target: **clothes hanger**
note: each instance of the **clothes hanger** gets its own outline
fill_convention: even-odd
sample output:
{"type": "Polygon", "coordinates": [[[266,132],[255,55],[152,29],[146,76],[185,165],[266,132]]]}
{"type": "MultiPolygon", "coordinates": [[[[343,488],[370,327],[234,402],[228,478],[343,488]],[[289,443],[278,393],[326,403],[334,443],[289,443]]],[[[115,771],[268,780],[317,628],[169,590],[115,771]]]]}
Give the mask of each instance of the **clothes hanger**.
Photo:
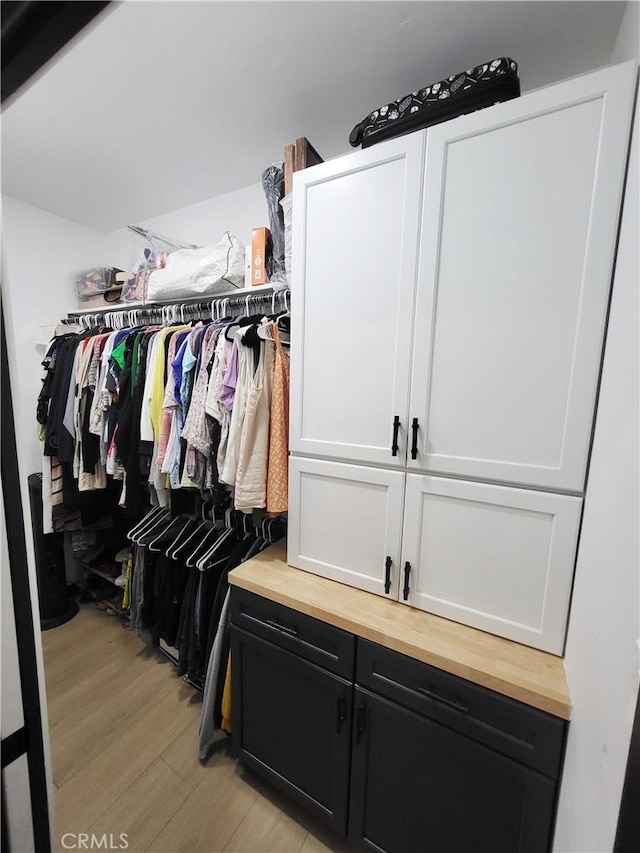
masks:
{"type": "Polygon", "coordinates": [[[264,340],[268,340],[273,342],[274,338],[270,330],[277,324],[281,344],[289,344],[289,323],[287,322],[290,316],[283,314],[279,315],[275,315],[266,322],[258,326],[257,333],[260,338],[264,340]],[[282,327],[280,321],[282,320],[285,321],[282,327]]]}
{"type": "Polygon", "coordinates": [[[204,571],[222,563],[228,559],[228,555],[212,562],[216,552],[224,542],[228,541],[234,534],[233,529],[224,529],[216,541],[208,549],[201,553],[201,556],[194,563],[200,571],[204,571]]]}
{"type": "Polygon", "coordinates": [[[159,513],[145,525],[137,530],[131,538],[132,541],[136,544],[140,544],[141,538],[151,532],[157,527],[159,527],[170,519],[170,514],[168,508],[163,508],[163,511],[159,513]]]}
{"type": "Polygon", "coordinates": [[[202,570],[200,564],[203,559],[209,558],[220,545],[230,537],[232,531],[222,528],[214,527],[204,538],[200,544],[186,560],[186,565],[190,567],[197,567],[202,570]]]}
{"type": "Polygon", "coordinates": [[[166,511],[166,508],[159,506],[155,506],[126,534],[127,538],[131,539],[139,529],[147,524],[155,517],[161,513],[166,511]]]}
{"type": "Polygon", "coordinates": [[[154,524],[149,527],[144,531],[138,533],[134,540],[137,545],[141,545],[148,546],[156,537],[160,536],[168,530],[173,524],[175,520],[168,514],[166,518],[161,518],[154,524]]]}
{"type": "Polygon", "coordinates": [[[221,565],[227,562],[230,556],[226,555],[225,556],[211,562],[202,561],[198,565],[199,571],[204,572],[213,569],[217,566],[221,565]]]}
{"type": "Polygon", "coordinates": [[[195,567],[197,561],[213,544],[219,540],[226,531],[222,527],[214,525],[205,532],[203,536],[185,560],[185,564],[191,568],[195,567]]]}
{"type": "MultiPolygon", "coordinates": [[[[239,300],[240,306],[244,301],[245,312],[244,314],[236,316],[235,320],[229,324],[225,330],[225,337],[229,342],[233,342],[231,337],[236,333],[237,329],[249,324],[251,317],[248,313],[250,296],[249,295],[243,300],[239,300]]],[[[225,300],[228,306],[228,299],[225,300]]]]}
{"type": "Polygon", "coordinates": [[[195,526],[189,530],[183,531],[166,550],[166,555],[175,561],[188,547],[192,547],[192,541],[197,540],[200,544],[204,536],[208,532],[213,529],[212,522],[207,520],[192,520],[195,526]],[[190,535],[186,536],[187,532],[190,535]]]}
{"type": "Polygon", "coordinates": [[[148,543],[149,551],[158,552],[162,551],[165,546],[176,540],[176,535],[180,535],[191,520],[189,516],[181,515],[171,520],[168,526],[161,531],[155,538],[148,543]]]}
{"type": "Polygon", "coordinates": [[[243,562],[250,559],[264,549],[269,543],[262,536],[256,535],[255,540],[249,548],[244,557],[241,562],[243,562]]]}
{"type": "Polygon", "coordinates": [[[290,343],[290,315],[281,315],[276,322],[277,325],[281,343],[287,347],[290,343]]]}
{"type": "Polygon", "coordinates": [[[134,537],[134,542],[139,545],[147,546],[153,539],[167,529],[173,522],[169,511],[168,510],[166,516],[160,517],[153,523],[134,537]]]}

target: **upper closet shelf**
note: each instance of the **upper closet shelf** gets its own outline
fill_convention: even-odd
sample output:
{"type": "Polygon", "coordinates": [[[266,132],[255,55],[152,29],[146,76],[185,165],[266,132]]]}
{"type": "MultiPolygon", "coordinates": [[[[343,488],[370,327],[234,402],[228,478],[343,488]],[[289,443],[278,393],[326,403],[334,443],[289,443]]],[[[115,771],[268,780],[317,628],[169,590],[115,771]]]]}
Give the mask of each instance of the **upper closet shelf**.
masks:
{"type": "Polygon", "coordinates": [[[101,314],[139,309],[150,309],[167,305],[188,305],[200,303],[208,303],[223,299],[244,299],[258,293],[267,295],[273,292],[288,290],[289,286],[285,281],[253,286],[249,288],[234,288],[223,292],[173,300],[159,300],[151,302],[131,302],[105,303],[104,308],[95,306],[83,309],[77,309],[68,313],[68,318],[96,314],[101,314]]]}

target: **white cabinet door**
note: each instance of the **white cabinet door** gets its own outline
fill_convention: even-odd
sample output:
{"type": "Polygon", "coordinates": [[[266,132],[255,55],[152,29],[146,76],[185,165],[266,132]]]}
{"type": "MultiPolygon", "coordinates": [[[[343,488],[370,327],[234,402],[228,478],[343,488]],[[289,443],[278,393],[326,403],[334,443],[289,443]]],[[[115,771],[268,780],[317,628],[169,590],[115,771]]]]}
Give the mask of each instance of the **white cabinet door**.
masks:
{"type": "Polygon", "coordinates": [[[581,498],[409,473],[407,477],[402,564],[410,563],[409,596],[404,600],[401,587],[400,600],[442,616],[555,654],[562,654],[582,502],[581,498]]]}
{"type": "Polygon", "coordinates": [[[406,417],[408,402],[411,337],[424,146],[423,131],[294,174],[292,257],[291,448],[294,452],[401,466],[406,459],[406,417]],[[397,454],[392,454],[393,424],[396,416],[400,422],[397,454]]]}
{"type": "Polygon", "coordinates": [[[288,526],[288,563],[293,566],[371,592],[397,599],[405,474],[398,472],[290,456],[289,478],[290,488],[288,526]],[[386,567],[390,559],[388,592],[385,593],[386,567]]]}
{"type": "Polygon", "coordinates": [[[598,382],[628,142],[635,78],[635,63],[628,63],[563,83],[429,129],[427,139],[420,265],[418,279],[410,417],[418,419],[417,457],[410,467],[468,477],[579,492],[583,490],[598,382]]]}

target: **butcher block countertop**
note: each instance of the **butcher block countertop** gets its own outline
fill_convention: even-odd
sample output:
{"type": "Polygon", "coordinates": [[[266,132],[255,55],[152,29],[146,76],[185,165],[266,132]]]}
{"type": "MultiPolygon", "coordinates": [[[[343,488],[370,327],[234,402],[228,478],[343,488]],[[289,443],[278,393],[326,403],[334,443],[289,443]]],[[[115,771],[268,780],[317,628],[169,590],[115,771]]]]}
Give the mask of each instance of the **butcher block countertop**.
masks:
{"type": "Polygon", "coordinates": [[[286,561],[286,545],[282,541],[242,564],[228,575],[231,584],[458,676],[566,720],[570,719],[571,705],[563,660],[558,657],[413,608],[289,566],[286,561]]]}

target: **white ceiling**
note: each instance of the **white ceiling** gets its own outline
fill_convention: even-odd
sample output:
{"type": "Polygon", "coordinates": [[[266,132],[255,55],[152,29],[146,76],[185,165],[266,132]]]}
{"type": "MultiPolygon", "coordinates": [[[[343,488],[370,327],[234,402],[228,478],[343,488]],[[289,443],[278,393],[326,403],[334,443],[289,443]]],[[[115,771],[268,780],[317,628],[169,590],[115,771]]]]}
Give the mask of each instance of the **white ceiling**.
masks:
{"type": "Polygon", "coordinates": [[[349,150],[348,136],[352,126],[374,107],[465,68],[505,54],[519,61],[523,89],[531,89],[609,63],[625,6],[622,2],[267,2],[128,2],[114,5],[8,106],[2,116],[3,193],[104,232],[258,182],[264,166],[281,158],[285,144],[304,134],[326,159],[349,150]]]}

